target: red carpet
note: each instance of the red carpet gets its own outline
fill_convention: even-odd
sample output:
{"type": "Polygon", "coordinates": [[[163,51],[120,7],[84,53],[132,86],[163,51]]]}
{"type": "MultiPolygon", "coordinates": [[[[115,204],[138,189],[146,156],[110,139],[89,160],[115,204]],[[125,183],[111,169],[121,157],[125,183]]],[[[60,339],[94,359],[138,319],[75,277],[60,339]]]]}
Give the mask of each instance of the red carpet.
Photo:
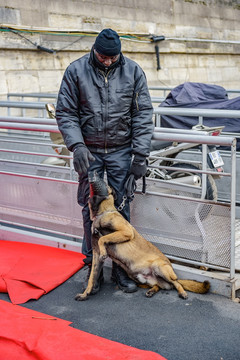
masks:
{"type": "Polygon", "coordinates": [[[83,254],[61,249],[46,246],[27,243],[0,240],[0,292],[7,292],[13,304],[19,304],[24,303],[31,299],[38,299],[43,295],[47,293],[65,281],[84,266],[83,260],[85,257],[83,254]]]}
{"type": "Polygon", "coordinates": [[[32,359],[45,360],[139,360],[167,360],[160,355],[154,352],[141,350],[96,336],[73,328],[68,326],[70,322],[56,318],[31,310],[15,305],[0,300],[0,360],[28,360],[32,359]]]}

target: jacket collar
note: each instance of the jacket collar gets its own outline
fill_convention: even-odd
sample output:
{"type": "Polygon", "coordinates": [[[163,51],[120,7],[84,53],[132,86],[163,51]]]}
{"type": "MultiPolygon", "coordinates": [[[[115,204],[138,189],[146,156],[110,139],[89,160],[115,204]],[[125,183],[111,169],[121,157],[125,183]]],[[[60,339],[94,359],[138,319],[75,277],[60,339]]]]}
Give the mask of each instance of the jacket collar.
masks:
{"type": "Polygon", "coordinates": [[[98,61],[94,53],[94,46],[93,46],[90,53],[89,61],[90,65],[91,65],[95,68],[97,68],[103,71],[107,71],[106,72],[111,69],[117,68],[118,66],[123,65],[125,64],[125,60],[123,55],[121,52],[119,59],[115,63],[108,67],[106,67],[101,63],[98,61]]]}

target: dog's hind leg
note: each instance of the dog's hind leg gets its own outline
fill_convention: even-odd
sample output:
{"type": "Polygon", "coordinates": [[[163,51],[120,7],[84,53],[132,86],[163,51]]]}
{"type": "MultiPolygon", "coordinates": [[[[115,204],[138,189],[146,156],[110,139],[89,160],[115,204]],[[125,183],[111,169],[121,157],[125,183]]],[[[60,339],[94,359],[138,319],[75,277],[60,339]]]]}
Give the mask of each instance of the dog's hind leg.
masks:
{"type": "Polygon", "coordinates": [[[84,292],[82,293],[78,293],[75,298],[75,300],[80,301],[86,300],[89,295],[90,295],[95,284],[97,282],[98,278],[103,266],[103,261],[99,261],[99,254],[95,251],[93,251],[93,258],[90,276],[88,282],[88,284],[84,292]]]}
{"type": "Polygon", "coordinates": [[[186,292],[180,283],[176,280],[175,281],[171,281],[171,282],[178,292],[179,297],[184,298],[182,299],[187,299],[188,297],[187,293],[186,292]]]}
{"type": "Polygon", "coordinates": [[[158,266],[158,264],[154,264],[154,273],[155,271],[156,275],[160,275],[163,279],[174,286],[178,292],[179,297],[180,297],[187,300],[188,296],[183,287],[178,281],[177,276],[174,271],[171,265],[172,264],[166,264],[158,266]]]}
{"type": "Polygon", "coordinates": [[[146,297],[151,297],[155,294],[160,290],[160,287],[157,285],[155,285],[149,289],[146,293],[146,295],[145,293],[146,297]]]}

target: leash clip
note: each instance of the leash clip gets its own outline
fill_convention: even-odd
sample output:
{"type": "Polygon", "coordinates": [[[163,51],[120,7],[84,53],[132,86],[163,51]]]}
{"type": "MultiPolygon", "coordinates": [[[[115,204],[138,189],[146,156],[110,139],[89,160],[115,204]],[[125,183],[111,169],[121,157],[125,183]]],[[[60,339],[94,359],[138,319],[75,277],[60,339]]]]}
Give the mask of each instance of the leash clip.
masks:
{"type": "MultiPolygon", "coordinates": [[[[127,199],[128,199],[130,203],[134,198],[135,194],[133,193],[135,192],[137,187],[135,179],[133,174],[131,174],[127,180],[126,184],[125,185],[125,194],[127,194],[123,196],[123,198],[122,202],[117,209],[118,211],[122,211],[125,205],[127,199]]],[[[143,177],[142,194],[145,194],[146,192],[146,179],[144,175],[143,177]]]]}
{"type": "Polygon", "coordinates": [[[117,209],[118,211],[122,211],[125,205],[127,198],[126,196],[123,196],[123,198],[122,202],[117,209]]]}

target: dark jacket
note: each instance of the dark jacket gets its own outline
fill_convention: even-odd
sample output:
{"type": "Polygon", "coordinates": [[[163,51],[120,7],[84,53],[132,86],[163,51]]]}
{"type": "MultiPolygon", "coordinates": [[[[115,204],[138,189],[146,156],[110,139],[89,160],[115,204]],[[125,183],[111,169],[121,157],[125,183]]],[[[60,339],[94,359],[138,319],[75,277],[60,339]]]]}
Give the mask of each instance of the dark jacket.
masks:
{"type": "Polygon", "coordinates": [[[56,112],[58,126],[63,136],[65,143],[70,151],[75,143],[85,143],[88,148],[93,152],[111,152],[126,146],[132,145],[133,150],[133,154],[137,153],[145,156],[149,155],[150,144],[153,130],[152,112],[153,112],[151,101],[147,86],[145,75],[140,66],[133,61],[125,57],[121,54],[119,62],[106,73],[98,67],[94,65],[92,49],[91,53],[84,56],[75,61],[68,66],[63,77],[58,97],[56,112]]]}

